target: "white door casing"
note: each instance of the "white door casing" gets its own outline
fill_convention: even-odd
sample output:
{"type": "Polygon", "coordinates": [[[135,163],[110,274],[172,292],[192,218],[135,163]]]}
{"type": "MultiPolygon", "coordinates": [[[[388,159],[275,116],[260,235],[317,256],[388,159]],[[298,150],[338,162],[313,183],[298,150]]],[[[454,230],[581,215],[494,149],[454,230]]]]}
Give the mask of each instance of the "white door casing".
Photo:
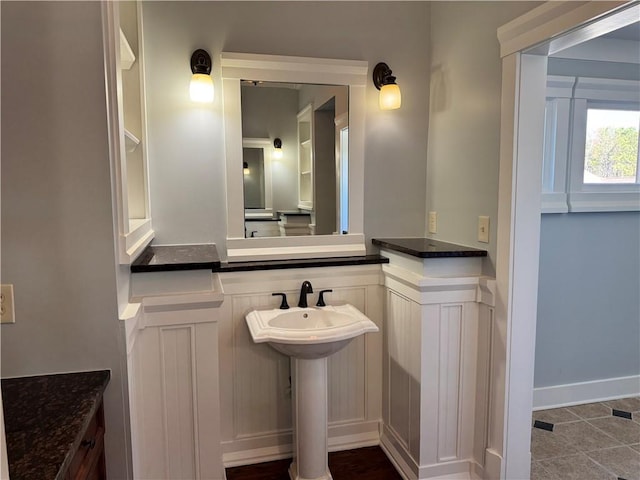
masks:
{"type": "Polygon", "coordinates": [[[490,406],[490,427],[485,469],[487,478],[519,479],[529,477],[530,461],[530,420],[532,405],[540,223],[540,197],[546,73],[546,58],[548,54],[611,31],[633,21],[629,12],[636,2],[548,2],[499,28],[498,33],[503,61],[498,225],[496,270],[497,290],[491,371],[490,406]]]}

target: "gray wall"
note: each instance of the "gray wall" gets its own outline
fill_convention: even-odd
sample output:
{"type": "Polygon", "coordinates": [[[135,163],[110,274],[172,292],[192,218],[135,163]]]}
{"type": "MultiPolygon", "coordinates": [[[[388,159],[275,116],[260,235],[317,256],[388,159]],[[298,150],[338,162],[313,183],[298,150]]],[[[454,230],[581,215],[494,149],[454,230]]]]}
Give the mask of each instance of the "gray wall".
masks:
{"type": "Polygon", "coordinates": [[[636,212],[547,214],[542,215],[537,330],[536,335],[535,388],[640,374],[640,213],[636,212]]]}
{"type": "MultiPolygon", "coordinates": [[[[640,212],[610,212],[600,213],[542,214],[541,232],[536,355],[534,382],[536,388],[636,375],[640,374],[640,212]]],[[[638,80],[640,71],[637,64],[558,58],[549,58],[548,75],[579,75],[591,77],[638,80]]]]}
{"type": "Polygon", "coordinates": [[[365,156],[365,232],[367,237],[423,235],[425,223],[425,190],[429,81],[429,2],[144,2],[145,43],[152,216],[158,244],[209,242],[224,246],[226,235],[224,152],[220,83],[219,54],[223,51],[367,60],[371,68],[379,61],[388,62],[403,92],[403,106],[400,110],[383,112],[378,109],[378,92],[371,82],[367,89],[365,156]],[[208,49],[214,61],[213,74],[218,90],[213,105],[198,107],[188,100],[188,86],[191,73],[188,64],[191,53],[198,48],[208,49]]]}
{"type": "Polygon", "coordinates": [[[427,211],[438,211],[438,233],[432,238],[488,249],[490,255],[484,266],[486,274],[495,274],[501,88],[501,62],[496,31],[498,27],[535,7],[539,3],[529,2],[431,2],[431,93],[429,113],[429,134],[427,183],[426,196],[427,211]],[[477,227],[479,215],[488,215],[490,219],[490,244],[477,242],[477,227]]]}
{"type": "Polygon", "coordinates": [[[119,330],[111,196],[110,167],[107,137],[101,10],[99,2],[1,2],[2,81],[1,271],[2,283],[14,283],[16,324],[1,325],[1,375],[5,377],[111,368],[112,378],[105,395],[106,451],[109,478],[127,479],[127,455],[119,345],[119,330]]]}

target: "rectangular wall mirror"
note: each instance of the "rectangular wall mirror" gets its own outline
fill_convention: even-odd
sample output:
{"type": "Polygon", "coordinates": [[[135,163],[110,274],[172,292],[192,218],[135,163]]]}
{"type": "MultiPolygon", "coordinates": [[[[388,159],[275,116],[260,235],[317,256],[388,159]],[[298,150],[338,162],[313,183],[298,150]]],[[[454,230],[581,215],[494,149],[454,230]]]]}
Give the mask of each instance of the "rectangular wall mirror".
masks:
{"type": "Polygon", "coordinates": [[[348,145],[348,87],[343,85],[328,85],[241,80],[241,109],[243,144],[243,162],[245,229],[245,238],[273,236],[331,235],[348,233],[348,188],[348,182],[341,180],[341,172],[348,172],[348,148],[342,148],[342,144],[348,145]],[[266,184],[267,175],[276,186],[269,200],[265,201],[266,184]],[[276,158],[274,144],[279,139],[280,155],[276,158]]]}
{"type": "Polygon", "coordinates": [[[221,56],[227,183],[227,259],[232,261],[364,255],[363,214],[364,153],[364,111],[368,64],[362,61],[276,56],[225,52],[221,56]],[[274,144],[277,138],[281,149],[277,159],[274,144]]]}

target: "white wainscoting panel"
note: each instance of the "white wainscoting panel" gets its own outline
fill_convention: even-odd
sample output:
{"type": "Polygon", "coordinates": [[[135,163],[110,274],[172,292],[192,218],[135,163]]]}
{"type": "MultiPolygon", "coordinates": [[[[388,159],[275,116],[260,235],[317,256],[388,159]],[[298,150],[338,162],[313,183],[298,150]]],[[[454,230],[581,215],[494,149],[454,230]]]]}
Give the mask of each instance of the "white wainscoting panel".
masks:
{"type": "Polygon", "coordinates": [[[458,447],[458,418],[460,395],[460,354],[462,310],[462,305],[447,305],[440,308],[439,335],[440,339],[439,372],[439,400],[440,424],[438,430],[438,461],[443,462],[457,459],[458,447]]]}
{"type": "Polygon", "coordinates": [[[291,403],[290,362],[288,357],[279,353],[266,344],[254,344],[244,319],[245,313],[254,308],[267,307],[274,299],[269,295],[238,295],[227,299],[232,302],[233,313],[233,376],[234,408],[233,412],[234,438],[271,435],[290,432],[291,424],[291,403]]]}
{"type": "Polygon", "coordinates": [[[482,475],[487,432],[488,390],[490,347],[489,343],[492,321],[493,281],[482,277],[416,277],[419,266],[407,270],[405,264],[393,265],[393,259],[390,265],[384,267],[387,294],[384,359],[384,406],[382,446],[406,478],[416,479],[437,478],[475,478],[482,475]]]}
{"type": "Polygon", "coordinates": [[[490,371],[491,345],[493,318],[493,307],[483,303],[478,303],[478,335],[476,365],[477,370],[476,375],[476,389],[474,397],[475,401],[475,425],[473,441],[473,457],[479,465],[485,465],[485,455],[488,436],[488,424],[490,381],[490,371]]]}
{"type": "Polygon", "coordinates": [[[127,336],[127,363],[129,374],[129,397],[132,420],[132,444],[135,478],[152,480],[197,479],[223,480],[225,476],[220,445],[220,409],[218,377],[218,312],[221,300],[202,292],[192,296],[181,292],[177,295],[165,295],[160,284],[160,295],[154,297],[151,290],[141,297],[142,307],[136,310],[135,327],[125,328],[127,336]]]}
{"type": "Polygon", "coordinates": [[[267,345],[253,343],[244,318],[247,312],[254,308],[278,308],[281,298],[270,295],[275,292],[286,293],[290,305],[297,305],[302,280],[311,280],[315,293],[308,296],[308,305],[315,305],[320,290],[332,288],[333,292],[325,294],[326,304],[350,303],[367,315],[381,328],[379,333],[366,335],[353,340],[348,346],[328,358],[329,438],[329,449],[336,450],[378,444],[381,417],[382,367],[382,325],[384,299],[379,264],[350,267],[333,267],[250,272],[226,273],[221,276],[226,295],[222,309],[219,344],[221,372],[221,393],[222,411],[227,413],[222,417],[222,447],[225,466],[255,463],[289,456],[292,451],[292,403],[290,359],[267,345]]]}
{"type": "Polygon", "coordinates": [[[194,404],[194,391],[195,385],[193,360],[194,326],[185,326],[183,327],[165,327],[159,329],[160,339],[160,350],[162,375],[161,379],[163,404],[163,417],[165,432],[165,457],[167,461],[167,470],[168,478],[200,478],[197,469],[198,461],[194,439],[196,438],[196,408],[194,404]]]}

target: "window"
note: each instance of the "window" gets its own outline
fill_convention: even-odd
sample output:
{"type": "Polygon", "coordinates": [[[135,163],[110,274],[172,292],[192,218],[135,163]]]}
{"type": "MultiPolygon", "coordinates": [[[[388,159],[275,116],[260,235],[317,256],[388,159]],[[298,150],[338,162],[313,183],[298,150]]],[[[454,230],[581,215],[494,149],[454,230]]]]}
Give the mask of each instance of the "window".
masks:
{"type": "Polygon", "coordinates": [[[640,211],[639,131],[640,127],[640,82],[636,81],[578,77],[548,76],[546,102],[542,197],[542,213],[617,211],[640,211]]]}
{"type": "Polygon", "coordinates": [[[634,110],[587,108],[586,134],[583,182],[585,184],[613,184],[638,183],[638,136],[640,121],[640,111],[634,110]]]}

